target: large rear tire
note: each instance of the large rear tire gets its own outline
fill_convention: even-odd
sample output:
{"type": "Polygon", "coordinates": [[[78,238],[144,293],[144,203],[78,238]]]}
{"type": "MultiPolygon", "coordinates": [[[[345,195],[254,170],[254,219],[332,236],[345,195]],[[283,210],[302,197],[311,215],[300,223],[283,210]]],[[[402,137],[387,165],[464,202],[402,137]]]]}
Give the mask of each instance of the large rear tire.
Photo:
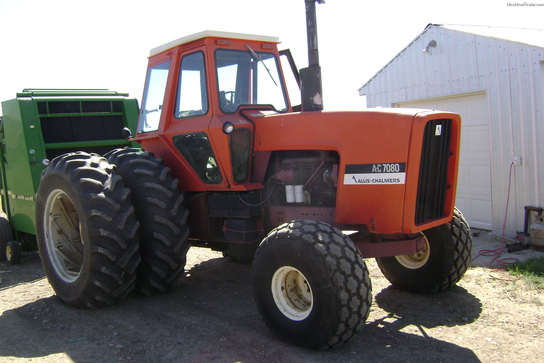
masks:
{"type": "Polygon", "coordinates": [[[113,167],[103,158],[98,155],[79,152],[62,155],[53,159],[43,174],[36,197],[36,226],[39,251],[43,266],[49,281],[59,298],[67,304],[81,308],[97,308],[113,304],[124,297],[133,289],[136,276],[136,269],[140,260],[138,249],[138,223],[135,218],[133,206],[130,202],[130,190],[124,186],[122,178],[116,174],[113,167]]]}
{"type": "Polygon", "coordinates": [[[456,207],[451,222],[432,228],[423,232],[426,243],[425,250],[413,255],[408,255],[380,258],[376,258],[379,267],[384,275],[394,286],[407,291],[421,293],[440,292],[451,288],[460,280],[470,265],[472,249],[472,238],[468,224],[459,210],[456,207]]]}
{"type": "Polygon", "coordinates": [[[183,195],[177,188],[178,180],[173,177],[169,168],[164,166],[162,160],[156,158],[150,153],[140,149],[126,148],[111,151],[105,155],[111,164],[116,164],[117,172],[123,177],[125,184],[131,191],[131,199],[136,211],[136,217],[140,223],[140,252],[142,260],[138,270],[136,285],[137,291],[149,296],[165,291],[172,287],[183,274],[186,262],[186,255],[190,245],[188,238],[189,232],[187,221],[188,212],[183,203],[183,195]]]}
{"type": "Polygon", "coordinates": [[[362,329],[368,316],[372,298],[370,281],[368,271],[360,253],[349,238],[336,228],[326,223],[309,220],[296,220],[282,225],[271,231],[258,248],[253,264],[252,275],[255,297],[260,313],[268,327],[278,336],[288,342],[313,349],[327,349],[341,345],[353,337],[362,329]]]}

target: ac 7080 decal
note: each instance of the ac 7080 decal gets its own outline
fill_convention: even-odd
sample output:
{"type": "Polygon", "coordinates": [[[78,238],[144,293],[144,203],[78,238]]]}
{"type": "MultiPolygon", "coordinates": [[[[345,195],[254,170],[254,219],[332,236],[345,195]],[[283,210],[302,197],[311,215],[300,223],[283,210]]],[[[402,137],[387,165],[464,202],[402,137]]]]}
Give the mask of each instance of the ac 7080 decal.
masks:
{"type": "Polygon", "coordinates": [[[346,165],[344,180],[344,185],[385,184],[405,184],[405,171],[406,163],[377,163],[375,164],[358,164],[346,165]]]}

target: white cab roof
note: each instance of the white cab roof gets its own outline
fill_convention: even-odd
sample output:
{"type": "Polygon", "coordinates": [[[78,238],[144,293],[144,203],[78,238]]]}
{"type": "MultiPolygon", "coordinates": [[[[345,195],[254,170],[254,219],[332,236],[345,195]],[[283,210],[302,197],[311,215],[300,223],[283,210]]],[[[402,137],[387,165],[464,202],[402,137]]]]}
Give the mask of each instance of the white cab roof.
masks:
{"type": "Polygon", "coordinates": [[[201,32],[190,35],[183,37],[177,39],[157,47],[151,49],[149,56],[153,56],[166,50],[185,43],[206,37],[213,37],[228,38],[249,40],[265,42],[280,43],[279,37],[263,36],[259,35],[238,33],[226,32],[210,30],[206,30],[201,32]]]}

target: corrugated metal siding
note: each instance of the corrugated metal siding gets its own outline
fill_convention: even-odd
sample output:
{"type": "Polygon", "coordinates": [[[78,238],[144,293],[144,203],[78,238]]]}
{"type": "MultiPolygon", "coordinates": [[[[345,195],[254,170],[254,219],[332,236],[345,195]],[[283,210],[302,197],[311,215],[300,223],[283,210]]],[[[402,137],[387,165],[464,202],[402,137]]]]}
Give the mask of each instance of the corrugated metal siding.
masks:
{"type": "Polygon", "coordinates": [[[523,230],[524,205],[544,206],[544,151],[542,145],[544,141],[544,48],[516,42],[447,29],[439,26],[430,26],[366,84],[360,90],[360,94],[366,94],[368,107],[389,107],[400,102],[461,95],[484,90],[488,96],[491,148],[493,219],[493,232],[501,236],[506,212],[505,235],[512,237],[518,231],[523,230]],[[510,186],[509,207],[506,211],[511,163],[514,156],[522,156],[522,165],[513,167],[510,186]],[[437,41],[437,48],[430,48],[430,55],[421,52],[431,40],[437,41]]]}
{"type": "Polygon", "coordinates": [[[541,181],[544,180],[544,159],[535,151],[538,147],[539,140],[544,140],[543,118],[537,115],[537,107],[541,109],[541,87],[537,86],[542,76],[540,62],[542,58],[543,49],[497,39],[489,39],[490,53],[485,55],[489,69],[487,88],[489,97],[492,175],[493,226],[494,234],[502,235],[504,220],[506,216],[505,235],[514,236],[516,232],[524,229],[524,205],[543,206],[541,181]],[[514,156],[522,157],[522,165],[510,167],[514,156]]]}

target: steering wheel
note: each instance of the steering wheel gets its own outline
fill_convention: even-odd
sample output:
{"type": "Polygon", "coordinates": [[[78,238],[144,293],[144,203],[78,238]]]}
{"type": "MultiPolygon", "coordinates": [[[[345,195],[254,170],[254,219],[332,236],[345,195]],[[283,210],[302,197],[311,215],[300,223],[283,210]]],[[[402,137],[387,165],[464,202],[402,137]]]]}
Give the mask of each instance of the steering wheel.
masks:
{"type": "Polygon", "coordinates": [[[242,97],[237,92],[233,91],[224,91],[223,93],[225,98],[224,101],[224,107],[226,111],[235,111],[237,108],[242,102],[242,97]]]}

